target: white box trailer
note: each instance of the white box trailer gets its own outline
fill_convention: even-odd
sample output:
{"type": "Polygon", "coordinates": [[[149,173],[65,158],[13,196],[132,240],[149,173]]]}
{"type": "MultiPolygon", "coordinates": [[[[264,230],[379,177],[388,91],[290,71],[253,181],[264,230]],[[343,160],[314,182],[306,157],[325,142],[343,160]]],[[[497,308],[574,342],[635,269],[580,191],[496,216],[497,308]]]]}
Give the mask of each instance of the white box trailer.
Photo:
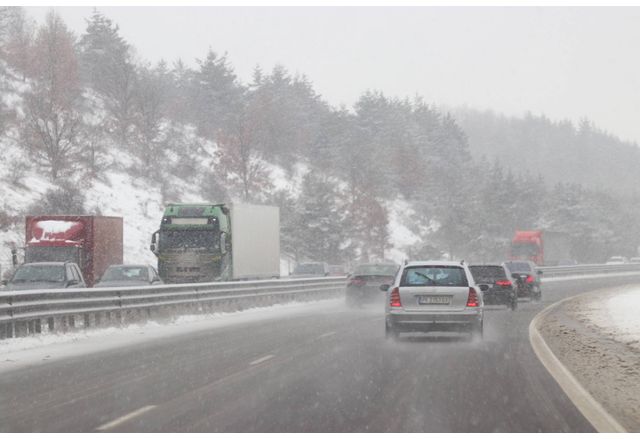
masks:
{"type": "Polygon", "coordinates": [[[233,280],[271,278],[280,278],[280,229],[279,208],[275,206],[270,206],[243,204],[233,204],[230,209],[231,229],[232,275],[233,280]]]}

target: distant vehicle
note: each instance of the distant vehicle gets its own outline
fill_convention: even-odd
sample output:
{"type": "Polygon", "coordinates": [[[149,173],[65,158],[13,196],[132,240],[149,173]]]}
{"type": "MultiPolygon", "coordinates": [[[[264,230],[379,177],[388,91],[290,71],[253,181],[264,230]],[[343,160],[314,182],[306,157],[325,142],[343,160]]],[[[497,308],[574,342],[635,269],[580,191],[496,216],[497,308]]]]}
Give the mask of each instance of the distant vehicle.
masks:
{"type": "Polygon", "coordinates": [[[366,303],[376,302],[376,300],[383,301],[385,296],[380,291],[380,285],[393,283],[396,274],[399,268],[397,264],[382,264],[362,264],[355,267],[352,274],[348,278],[345,293],[346,302],[348,306],[359,306],[366,303]]]}
{"type": "Polygon", "coordinates": [[[541,283],[540,276],[544,273],[531,261],[511,261],[505,262],[505,266],[510,270],[518,285],[518,297],[529,297],[533,301],[540,301],[542,293],[541,288],[541,283]]]}
{"type": "Polygon", "coordinates": [[[26,216],[26,238],[25,263],[42,262],[75,262],[81,270],[87,285],[91,288],[97,278],[110,265],[123,263],[123,219],[119,217],[91,216],[85,215],[40,215],[40,216],[26,216]]]}
{"type": "Polygon", "coordinates": [[[637,257],[633,257],[629,259],[629,263],[640,263],[640,257],[636,256],[637,257]]]}
{"type": "Polygon", "coordinates": [[[155,268],[149,265],[113,265],[108,268],[94,287],[119,287],[130,286],[153,285],[163,284],[155,268]]]}
{"type": "Polygon", "coordinates": [[[513,311],[517,310],[518,300],[518,284],[505,264],[494,264],[490,265],[468,265],[476,284],[482,292],[485,305],[505,305],[513,311]]]}
{"type": "Polygon", "coordinates": [[[343,276],[347,275],[347,271],[343,265],[329,265],[329,276],[343,276]]]}
{"type": "Polygon", "coordinates": [[[482,296],[466,264],[447,261],[414,261],[406,263],[399,271],[393,283],[380,285],[380,289],[387,292],[385,307],[385,328],[386,336],[396,339],[403,332],[460,331],[470,333],[476,337],[483,337],[483,312],[484,308],[482,296]]]}
{"type": "Polygon", "coordinates": [[[153,233],[150,249],[158,257],[158,271],[162,279],[167,283],[188,283],[275,278],[280,277],[280,228],[278,207],[243,204],[226,205],[222,204],[169,204],[165,209],[161,222],[160,229],[153,233]]]}
{"type": "Polygon", "coordinates": [[[612,256],[607,260],[606,264],[610,265],[625,264],[629,262],[627,258],[623,256],[612,256]]]}
{"type": "Polygon", "coordinates": [[[28,290],[78,288],[85,288],[86,285],[80,269],[77,264],[70,262],[39,262],[37,263],[27,263],[17,267],[12,277],[7,281],[2,281],[6,286],[6,290],[28,290]]]}
{"type": "Polygon", "coordinates": [[[528,231],[516,231],[511,243],[509,258],[512,260],[529,260],[540,266],[550,266],[559,265],[559,261],[571,259],[571,247],[570,238],[567,233],[538,230],[530,230],[528,231]]]}
{"type": "Polygon", "coordinates": [[[290,277],[296,278],[309,277],[321,277],[329,275],[329,265],[325,262],[308,262],[304,263],[301,263],[296,266],[290,277]]]}

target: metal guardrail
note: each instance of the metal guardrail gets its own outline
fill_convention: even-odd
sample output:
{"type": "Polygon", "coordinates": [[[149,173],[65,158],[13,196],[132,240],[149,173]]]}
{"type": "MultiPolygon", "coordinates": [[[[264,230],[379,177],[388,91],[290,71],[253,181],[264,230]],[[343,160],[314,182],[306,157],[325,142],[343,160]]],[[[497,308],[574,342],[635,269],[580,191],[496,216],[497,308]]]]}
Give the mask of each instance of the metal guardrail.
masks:
{"type": "Polygon", "coordinates": [[[539,267],[543,272],[542,278],[549,277],[555,277],[580,275],[614,273],[633,272],[638,271],[640,275],[640,264],[634,264],[589,264],[565,266],[555,266],[539,267]]]}
{"type": "Polygon", "coordinates": [[[187,313],[191,314],[241,310],[248,307],[264,306],[292,301],[306,301],[335,297],[344,294],[345,277],[251,281],[167,285],[117,288],[92,288],[48,290],[0,291],[0,338],[10,338],[45,332],[63,332],[76,328],[106,325],[121,325],[129,322],[168,318],[187,313]]]}
{"type": "MultiPolygon", "coordinates": [[[[50,290],[0,291],[0,339],[23,336],[45,332],[64,332],[78,328],[121,325],[136,321],[169,319],[178,315],[232,311],[293,301],[305,301],[337,297],[344,294],[346,277],[292,279],[150,286],[119,288],[97,288],[50,290]]],[[[640,264],[621,264],[617,265],[592,264],[584,265],[539,267],[543,272],[543,278],[591,274],[637,272],[640,276],[640,264]]]]}

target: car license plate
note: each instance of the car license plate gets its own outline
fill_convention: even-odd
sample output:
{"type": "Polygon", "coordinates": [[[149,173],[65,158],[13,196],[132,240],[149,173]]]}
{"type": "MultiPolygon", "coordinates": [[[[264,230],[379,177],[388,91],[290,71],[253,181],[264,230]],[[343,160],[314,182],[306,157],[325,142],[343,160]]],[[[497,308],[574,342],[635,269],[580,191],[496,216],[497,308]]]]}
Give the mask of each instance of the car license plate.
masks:
{"type": "Polygon", "coordinates": [[[423,305],[434,304],[441,305],[449,305],[451,300],[450,296],[419,296],[418,304],[423,305]]]}

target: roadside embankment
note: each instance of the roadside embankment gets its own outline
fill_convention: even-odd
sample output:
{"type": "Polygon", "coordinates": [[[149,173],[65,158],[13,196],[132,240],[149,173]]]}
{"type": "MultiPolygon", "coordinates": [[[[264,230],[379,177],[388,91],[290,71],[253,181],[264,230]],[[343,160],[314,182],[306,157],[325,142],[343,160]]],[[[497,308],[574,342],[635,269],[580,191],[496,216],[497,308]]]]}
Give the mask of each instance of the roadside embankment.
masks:
{"type": "MultiPolygon", "coordinates": [[[[545,365],[570,397],[573,390],[575,395],[571,399],[593,424],[593,418],[603,420],[604,429],[612,430],[618,424],[627,431],[640,432],[640,289],[636,285],[601,290],[574,297],[551,306],[537,317],[532,324],[532,333],[536,329],[555,358],[558,362],[556,369],[564,368],[571,374],[554,373],[553,366],[545,365]],[[575,378],[574,384],[569,383],[575,378]]],[[[545,364],[543,357],[534,343],[534,347],[545,364]]]]}

